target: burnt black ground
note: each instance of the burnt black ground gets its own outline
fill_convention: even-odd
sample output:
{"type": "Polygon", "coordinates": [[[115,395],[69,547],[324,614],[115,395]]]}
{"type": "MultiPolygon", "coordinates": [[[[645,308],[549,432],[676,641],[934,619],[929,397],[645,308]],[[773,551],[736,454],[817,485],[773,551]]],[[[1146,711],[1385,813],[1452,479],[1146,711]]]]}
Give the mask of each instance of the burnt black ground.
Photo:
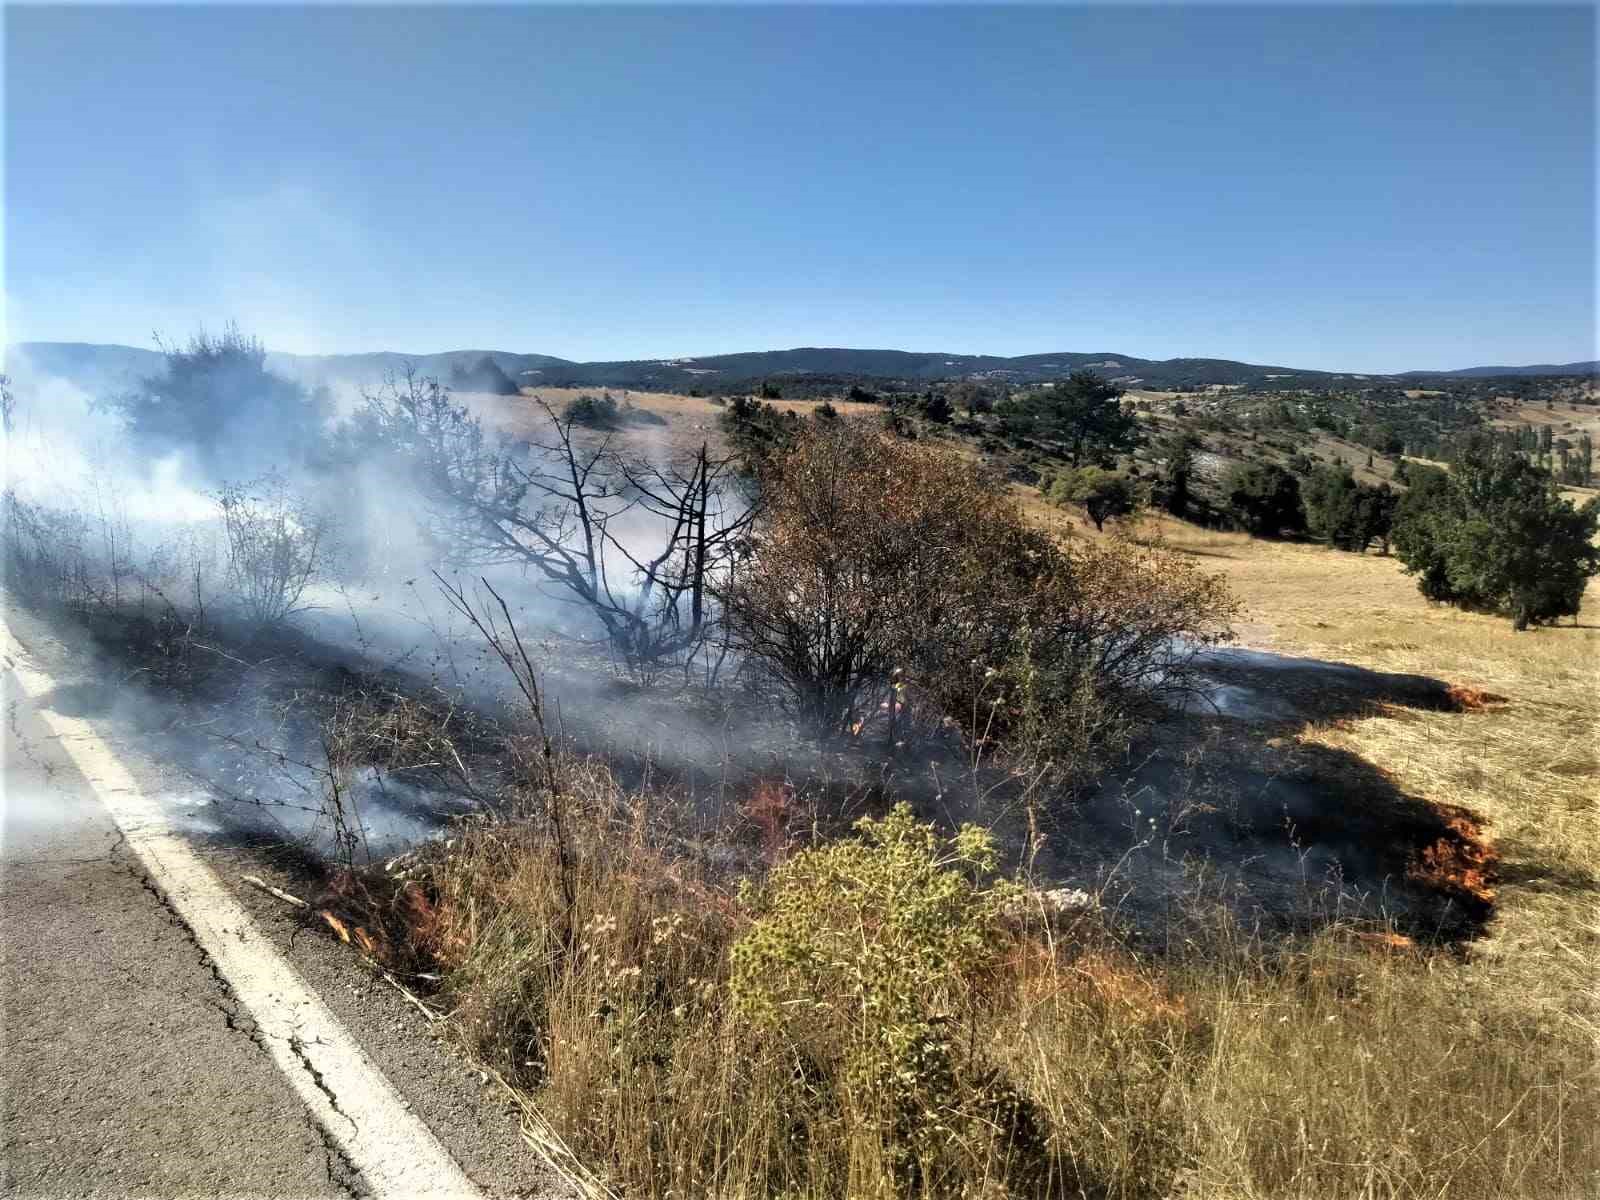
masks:
{"type": "MultiPolygon", "coordinates": [[[[339,1195],[362,1186],[310,1125],[183,930],[139,879],[106,817],[51,755],[35,719],[20,705],[7,733],[5,851],[0,896],[6,1043],[3,1155],[8,1193],[26,1195],[339,1195]]],[[[1413,887],[1405,878],[1408,857],[1447,831],[1441,815],[1354,756],[1284,747],[1306,723],[1360,716],[1380,704],[1447,709],[1451,697],[1442,681],[1246,651],[1220,650],[1207,658],[1211,700],[1165,721],[1097,793],[1058,813],[1038,865],[1048,883],[1090,888],[1155,940],[1198,893],[1222,900],[1247,919],[1290,932],[1349,917],[1390,921],[1417,937],[1472,937],[1489,913],[1413,887]]],[[[311,757],[317,700],[373,666],[348,650],[292,631],[268,642],[217,639],[188,667],[148,648],[150,632],[105,618],[48,622],[8,607],[7,618],[61,685],[41,703],[91,720],[196,841],[268,935],[313,985],[476,1182],[495,1195],[546,1195],[551,1185],[519,1139],[516,1118],[503,1096],[431,1036],[426,1020],[319,926],[305,926],[293,909],[239,882],[251,872],[305,896],[319,888],[317,825],[303,776],[272,762],[275,747],[311,757]]],[[[870,745],[822,756],[746,696],[723,706],[663,687],[644,691],[601,679],[567,655],[552,674],[567,698],[562,726],[580,750],[613,752],[630,782],[667,775],[707,799],[708,825],[724,824],[751,779],[786,775],[836,809],[833,825],[906,794],[930,817],[993,819],[965,807],[949,747],[912,747],[881,768],[870,745]]],[[[470,804],[438,792],[398,786],[377,797],[370,813],[390,846],[443,829],[470,804]]],[[[385,675],[397,687],[426,689],[431,679],[414,666],[385,675]]],[[[1015,851],[1016,828],[998,827],[1015,851]]]]}
{"type": "MultiPolygon", "coordinates": [[[[1296,733],[1317,722],[1358,719],[1385,706],[1431,710],[1456,707],[1445,681],[1234,647],[1201,650],[1201,694],[1157,724],[1093,793],[1048,813],[1046,850],[1033,861],[1046,882],[1108,893],[1133,926],[1156,931],[1202,892],[1263,928],[1294,932],[1349,918],[1390,924],[1413,936],[1446,942],[1474,937],[1492,914],[1471,896],[1442,894],[1408,879],[1408,867],[1425,848],[1456,835],[1426,797],[1407,795],[1360,757],[1297,743],[1296,733]]],[[[326,851],[328,827],[305,807],[319,803],[308,769],[274,759],[273,747],[306,761],[319,758],[315,717],[330,696],[351,685],[449,697],[467,723],[502,720],[507,678],[474,636],[442,637],[436,627],[355,609],[317,613],[264,638],[215,621],[199,649],[175,659],[146,625],[101,613],[79,618],[102,666],[92,684],[62,690],[61,702],[97,718],[127,723],[203,781],[187,817],[193,830],[224,845],[298,843],[326,851]]],[[[913,739],[889,758],[876,728],[857,742],[818,747],[787,722],[761,690],[736,683],[710,693],[668,678],[641,688],[616,677],[600,652],[553,636],[536,641],[556,733],[574,752],[604,756],[625,788],[649,785],[676,798],[671,810],[679,831],[702,840],[758,840],[740,806],[761,781],[786,781],[800,822],[833,833],[903,797],[926,818],[989,824],[1013,863],[1022,858],[1024,838],[1001,771],[970,772],[950,738],[913,739]]],[[[374,854],[383,857],[474,808],[470,799],[438,789],[435,779],[390,777],[359,795],[374,854]]]]}

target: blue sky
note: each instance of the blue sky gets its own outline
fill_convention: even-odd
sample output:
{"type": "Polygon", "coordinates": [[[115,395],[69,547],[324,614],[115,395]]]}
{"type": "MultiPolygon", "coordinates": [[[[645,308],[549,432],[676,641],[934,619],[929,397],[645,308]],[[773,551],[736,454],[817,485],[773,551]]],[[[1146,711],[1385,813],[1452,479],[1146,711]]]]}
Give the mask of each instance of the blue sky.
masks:
{"type": "Polygon", "coordinates": [[[1101,350],[1151,357],[1206,355],[1301,366],[1375,371],[1595,358],[1595,13],[1593,8],[1298,7],[1064,8],[11,8],[5,14],[5,286],[9,338],[150,343],[234,318],[277,349],[304,352],[493,348],[598,360],[824,345],[1000,353],[1101,350]]]}

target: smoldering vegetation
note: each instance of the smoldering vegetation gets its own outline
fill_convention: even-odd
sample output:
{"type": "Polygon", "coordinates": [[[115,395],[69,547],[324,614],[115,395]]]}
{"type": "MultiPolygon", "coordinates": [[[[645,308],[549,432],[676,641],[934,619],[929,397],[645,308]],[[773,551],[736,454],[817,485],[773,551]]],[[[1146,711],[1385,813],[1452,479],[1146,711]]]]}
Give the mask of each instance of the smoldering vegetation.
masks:
{"type": "MultiPolygon", "coordinates": [[[[106,660],[99,708],[132,714],[218,789],[217,823],[361,854],[390,852],[463,811],[491,811],[522,697],[469,614],[496,611],[517,634],[549,698],[552,735],[564,753],[602,756],[626,781],[676,789],[685,831],[725,845],[763,836],[745,811],[753,794],[789,796],[784,824],[827,834],[902,797],[928,817],[991,827],[1008,859],[1075,887],[1114,888],[1145,922],[1191,886],[1198,866],[1227,875],[1254,918],[1294,927],[1325,907],[1419,930],[1470,932],[1483,907],[1408,883],[1407,863],[1446,828],[1415,819],[1418,804],[1364,778],[1376,837],[1342,835],[1323,802],[1270,758],[1220,774],[1210,769],[1235,717],[1295,723],[1274,661],[1219,660],[1233,606],[1218,582],[1162,548],[1120,543],[1065,550],[1023,521],[999,485],[969,461],[824,417],[777,427],[760,445],[683,447],[644,422],[596,419],[594,401],[561,412],[534,398],[496,396],[518,419],[486,426],[476,407],[437,381],[406,371],[339,396],[273,374],[260,344],[232,328],[166,349],[163,372],[86,393],[17,364],[3,553],[9,594],[76,621],[106,660]],[[412,753],[356,754],[339,735],[362,705],[381,713],[413,704],[439,716],[450,750],[421,736],[412,753]]],[[[1395,690],[1376,678],[1349,688],[1351,712],[1395,690]]]]}
{"type": "Polygon", "coordinates": [[[753,462],[710,442],[685,450],[649,426],[502,396],[525,411],[508,437],[441,383],[407,372],[338,398],[272,377],[259,346],[232,330],[169,352],[163,376],[94,398],[18,370],[3,531],[7,598],[82,634],[103,666],[97,684],[51,700],[128,724],[208,783],[201,832],[310,849],[329,924],[437,1006],[464,1047],[527,1103],[529,1138],[590,1195],[840,1196],[1513,1195],[1529,1181],[1557,1195],[1597,1161],[1577,1123],[1582,1082],[1515,1011],[1484,1002],[1464,1053],[1438,1058],[1425,1043],[1468,995],[1434,976],[1491,919],[1495,865],[1469,812],[1442,812],[1352,756],[1296,744],[1295,729],[1392,705],[1457,704],[1443,684],[1226,652],[1236,602],[1191,559],[1124,539],[1063,546],[1025,521],[1000,484],[970,460],[833,418],[792,424],[753,462]]]}
{"type": "MultiPolygon", "coordinates": [[[[680,464],[648,443],[576,445],[572,420],[550,411],[548,444],[495,442],[437,382],[402,376],[338,400],[267,371],[263,347],[232,329],[167,351],[162,374],[103,387],[94,396],[14,362],[7,412],[4,566],[8,600],[64,620],[101,655],[104,682],[72,702],[137,721],[145,737],[162,730],[180,761],[202,770],[234,808],[287,821],[279,831],[328,848],[327,822],[294,815],[321,813],[332,782],[325,724],[353,704],[425,703],[431,712],[471,712],[484,728],[499,714],[504,687],[484,669],[484,648],[443,597],[446,576],[507,596],[544,657],[565,662],[563,700],[582,709],[588,697],[651,683],[664,671],[715,676],[727,649],[712,644],[706,583],[752,515],[707,453],[680,464]]],[[[450,788],[406,791],[392,770],[419,773],[415,764],[340,762],[388,780],[357,827],[373,824],[390,850],[457,810],[454,792],[484,804],[460,758],[450,788]],[[423,796],[433,799],[433,821],[420,823],[423,796]]],[[[641,744],[628,704],[614,704],[594,736],[624,753],[641,744]]]]}

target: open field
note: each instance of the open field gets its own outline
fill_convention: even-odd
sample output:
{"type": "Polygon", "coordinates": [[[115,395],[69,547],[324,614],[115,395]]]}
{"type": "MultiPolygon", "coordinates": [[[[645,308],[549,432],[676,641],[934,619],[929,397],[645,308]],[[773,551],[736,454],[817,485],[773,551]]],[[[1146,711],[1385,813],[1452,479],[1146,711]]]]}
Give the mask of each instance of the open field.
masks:
{"type": "Polygon", "coordinates": [[[1305,739],[1353,751],[1390,775],[1407,791],[1480,813],[1501,860],[1496,915],[1488,936],[1473,947],[1474,970],[1545,1010],[1564,1013],[1592,1038],[1600,1034],[1596,972],[1600,965],[1600,709],[1600,633],[1594,592],[1577,622],[1516,634],[1505,619],[1471,614],[1426,602],[1396,560],[1372,554],[1354,555],[1308,545],[1264,542],[1164,521],[1159,526],[1172,545],[1197,556],[1227,577],[1247,606],[1240,632],[1245,644],[1386,670],[1425,674],[1507,698],[1507,704],[1482,713],[1376,711],[1367,718],[1306,730],[1305,739]]]}
{"type": "MultiPolygon", "coordinates": [[[[515,436],[528,436],[544,418],[535,401],[544,400],[558,413],[580,396],[612,395],[619,403],[627,403],[663,419],[664,424],[624,427],[616,432],[621,445],[643,445],[653,440],[671,448],[693,451],[708,437],[714,441],[720,436],[718,422],[724,407],[708,398],[678,394],[599,388],[524,388],[521,398],[462,393],[456,395],[492,427],[515,436]]],[[[785,411],[809,413],[825,402],[820,400],[778,400],[766,402],[785,411]]],[[[830,401],[842,415],[851,416],[880,411],[877,405],[837,400],[830,401]]]]}

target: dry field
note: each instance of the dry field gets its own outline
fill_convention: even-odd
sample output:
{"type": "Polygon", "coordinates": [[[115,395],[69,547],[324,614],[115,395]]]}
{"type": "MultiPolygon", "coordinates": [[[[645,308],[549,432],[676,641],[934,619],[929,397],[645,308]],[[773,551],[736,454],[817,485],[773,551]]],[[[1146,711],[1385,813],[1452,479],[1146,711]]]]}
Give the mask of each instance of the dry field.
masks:
{"type": "MultiPolygon", "coordinates": [[[[723,883],[648,838],[644,814],[661,798],[624,799],[595,764],[570,766],[579,865],[575,891],[564,900],[539,826],[490,828],[417,868],[433,899],[417,911],[410,936],[446,974],[446,999],[467,1052],[502,1074],[525,1111],[527,1137],[588,1196],[851,1198],[1035,1197],[1456,1200],[1573,1200],[1600,1195],[1600,764],[1597,754],[1600,636],[1594,601],[1576,623],[1515,634],[1507,621],[1428,605],[1394,559],[1250,539],[1151,517],[1129,533],[1163,540],[1228,579],[1246,608],[1237,629],[1244,645],[1456,684],[1457,711],[1437,711],[1373,701],[1368,712],[1258,733],[1306,749],[1306,761],[1356,761],[1406,794],[1455,811],[1488,841],[1494,860],[1464,864],[1496,906],[1481,938],[1433,948],[1337,924],[1287,943],[1197,907],[1161,955],[1132,951],[1080,927],[1016,940],[979,995],[934,997],[932,1012],[951,1012],[973,1074],[953,1073],[926,1109],[945,1124],[918,1187],[905,1183],[902,1126],[853,1107],[849,1048],[758,1027],[729,995],[731,954],[751,920],[723,883]],[[1034,1124],[1001,1128],[991,1101],[1011,1087],[1034,1124]],[[597,815],[632,804],[638,823],[622,831],[597,815]]],[[[707,401],[632,397],[668,417],[674,437],[716,428],[707,401]]],[[[1098,537],[1092,529],[1019,487],[1024,507],[1068,538],[1098,537]]]]}
{"type": "Polygon", "coordinates": [[[1518,404],[1514,402],[1505,406],[1493,419],[1493,423],[1500,426],[1553,426],[1557,436],[1565,435],[1574,438],[1580,433],[1587,432],[1594,436],[1600,436],[1600,407],[1593,404],[1580,405],[1557,403],[1548,408],[1542,404],[1518,404]]]}
{"type": "Polygon", "coordinates": [[[1577,622],[1516,634],[1505,619],[1470,614],[1425,602],[1397,560],[1372,554],[1354,555],[1306,545],[1254,541],[1241,534],[1207,532],[1165,520],[1158,526],[1171,544],[1226,575],[1246,606],[1240,640],[1259,647],[1390,671],[1423,674],[1507,699],[1483,712],[1377,711],[1365,719],[1305,731],[1305,738],[1354,752],[1390,775],[1406,792],[1478,812],[1501,859],[1496,918],[1487,937],[1473,947],[1471,970],[1535,1005],[1577,1023],[1600,1051],[1600,682],[1600,598],[1593,593],[1577,622]]]}
{"type": "MultiPolygon", "coordinates": [[[[543,417],[535,401],[542,400],[558,413],[579,396],[611,394],[619,403],[627,403],[662,418],[665,424],[625,427],[616,433],[620,445],[641,447],[654,442],[677,450],[694,451],[705,439],[717,440],[722,406],[708,398],[620,389],[543,387],[525,389],[520,398],[464,393],[456,395],[492,427],[515,436],[527,436],[535,430],[543,417]]],[[[822,400],[778,400],[769,402],[781,410],[808,413],[823,404],[822,400]]],[[[831,402],[841,415],[852,416],[878,411],[878,406],[835,399],[831,402]]]]}
{"type": "MultiPolygon", "coordinates": [[[[1370,762],[1408,793],[1470,810],[1485,818],[1487,835],[1501,858],[1496,920],[1473,950],[1474,968],[1577,1020],[1600,1048],[1600,625],[1595,587],[1577,621],[1516,634],[1506,619],[1468,613],[1424,600],[1398,560],[1376,554],[1355,555],[1306,544],[1260,541],[1241,533],[1212,532],[1161,516],[1143,520],[1137,537],[1154,535],[1225,576],[1245,606],[1238,628],[1241,645],[1390,672],[1417,674],[1506,699],[1482,711],[1457,713],[1381,707],[1365,718],[1305,729],[1303,739],[1354,753],[1370,762]]],[[[1033,489],[1016,489],[1030,515],[1071,537],[1093,537],[1092,528],[1044,502],[1033,489]]]]}

